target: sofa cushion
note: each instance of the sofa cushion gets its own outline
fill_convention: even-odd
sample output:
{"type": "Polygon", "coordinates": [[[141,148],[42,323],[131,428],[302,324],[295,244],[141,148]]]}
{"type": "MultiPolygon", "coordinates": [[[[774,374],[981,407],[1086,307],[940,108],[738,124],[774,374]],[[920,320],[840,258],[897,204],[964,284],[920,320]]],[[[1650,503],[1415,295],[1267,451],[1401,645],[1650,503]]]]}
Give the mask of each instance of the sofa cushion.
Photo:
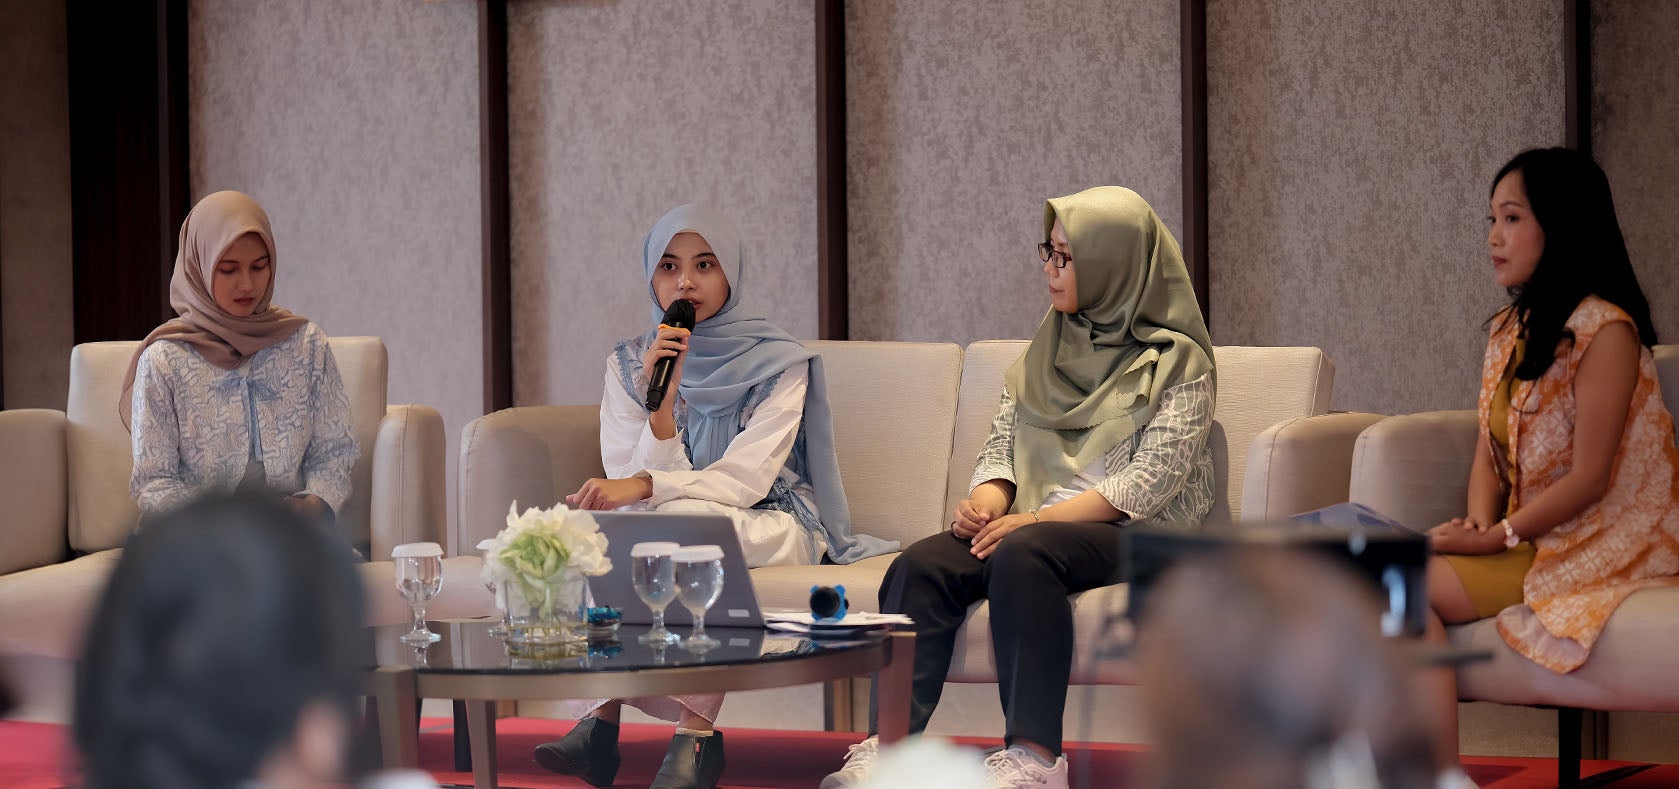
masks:
{"type": "Polygon", "coordinates": [[[1389,417],[1374,424],[1361,433],[1354,447],[1348,499],[1370,507],[1414,529],[1423,530],[1463,514],[1470,469],[1475,452],[1476,420],[1475,411],[1441,411],[1389,417]]]}
{"type": "Polygon", "coordinates": [[[1005,372],[1030,344],[1022,340],[994,340],[971,343],[965,350],[954,427],[955,431],[949,465],[942,521],[948,522],[957,502],[967,497],[978,455],[989,433],[992,420],[996,413],[1003,388],[1005,372]]]}
{"type": "Polygon", "coordinates": [[[962,350],[953,344],[849,341],[806,341],[806,346],[822,355],[833,416],[836,450],[854,531],[906,543],[937,532],[944,525],[944,493],[953,434],[952,415],[957,409],[957,390],[962,371],[962,350]]]}
{"type": "MultiPolygon", "coordinates": [[[[133,467],[131,437],[118,416],[117,403],[129,360],[138,343],[131,341],[82,343],[72,350],[69,395],[66,411],[69,479],[69,543],[78,552],[99,551],[120,546],[132,531],[139,512],[128,490],[133,467]]],[[[386,405],[387,355],[382,341],[375,337],[335,337],[328,339],[350,400],[355,437],[362,452],[352,472],[353,493],[337,517],[347,537],[364,543],[368,538],[374,440],[386,405]]]]}
{"type": "Polygon", "coordinates": [[[67,464],[65,450],[66,421],[63,412],[41,409],[16,409],[0,412],[0,491],[0,501],[5,502],[5,513],[0,518],[0,574],[62,561],[69,554],[65,530],[67,464]]]}
{"type": "Polygon", "coordinates": [[[1335,369],[1326,356],[1316,347],[1270,347],[1216,346],[1214,352],[1217,375],[1217,387],[1214,430],[1210,439],[1218,488],[1209,520],[1240,520],[1245,471],[1251,445],[1261,432],[1280,422],[1294,418],[1328,413],[1335,369]]]}
{"type": "Polygon", "coordinates": [[[811,586],[845,586],[850,610],[876,612],[880,610],[879,591],[886,570],[899,553],[895,552],[865,559],[849,565],[804,565],[763,567],[750,570],[752,585],[761,608],[767,610],[804,611],[809,609],[811,586]]]}
{"type": "Polygon", "coordinates": [[[604,476],[599,439],[599,405],[568,405],[560,406],[528,406],[501,410],[470,421],[463,430],[458,469],[459,491],[456,552],[473,553],[479,541],[496,535],[504,526],[509,506],[516,502],[520,508],[553,506],[565,495],[576,491],[587,479],[604,476]]]}

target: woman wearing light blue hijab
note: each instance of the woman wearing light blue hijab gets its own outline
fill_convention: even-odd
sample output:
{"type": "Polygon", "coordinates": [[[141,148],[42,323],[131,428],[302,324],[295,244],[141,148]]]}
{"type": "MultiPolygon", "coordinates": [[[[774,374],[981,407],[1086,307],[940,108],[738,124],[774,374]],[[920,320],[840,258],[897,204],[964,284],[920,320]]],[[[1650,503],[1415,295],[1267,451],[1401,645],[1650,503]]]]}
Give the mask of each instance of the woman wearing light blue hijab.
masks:
{"type": "MultiPolygon", "coordinates": [[[[662,325],[618,343],[608,357],[601,416],[602,459],[606,477],[588,481],[565,500],[581,509],[606,510],[626,507],[730,516],[749,565],[847,563],[898,549],[896,543],[853,533],[837,465],[822,359],[789,334],[741,305],[746,252],[734,224],[713,208],[692,204],[675,208],[658,221],[644,242],[643,263],[655,324],[678,298],[692,303],[697,321],[692,331],[662,325]],[[674,358],[668,395],[651,414],[644,405],[650,371],[661,358],[674,358]]],[[[680,723],[654,787],[714,786],[722,767],[722,736],[711,728],[722,700],[721,694],[627,700],[647,713],[680,723]]],[[[547,769],[581,777],[597,786],[610,785],[619,765],[617,742],[619,703],[599,698],[577,704],[588,713],[565,738],[538,747],[534,758],[547,769]]]]}

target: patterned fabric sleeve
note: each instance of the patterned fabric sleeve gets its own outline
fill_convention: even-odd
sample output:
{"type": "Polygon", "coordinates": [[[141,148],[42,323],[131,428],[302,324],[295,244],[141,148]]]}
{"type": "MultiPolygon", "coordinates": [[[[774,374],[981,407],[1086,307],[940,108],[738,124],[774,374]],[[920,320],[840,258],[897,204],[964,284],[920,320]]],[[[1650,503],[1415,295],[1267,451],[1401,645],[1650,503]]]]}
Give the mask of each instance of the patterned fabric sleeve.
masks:
{"type": "Polygon", "coordinates": [[[1135,519],[1162,516],[1165,509],[1201,509],[1200,516],[1210,508],[1212,493],[1211,459],[1207,447],[1213,417],[1214,391],[1210,376],[1203,377],[1170,388],[1152,420],[1138,433],[1137,448],[1130,460],[1096,486],[1096,490],[1115,507],[1135,519]],[[1180,501],[1180,494],[1192,494],[1191,501],[1180,501]],[[1205,465],[1209,473],[1197,473],[1205,465]]]}
{"type": "Polygon", "coordinates": [[[353,431],[353,416],[340,373],[324,334],[310,324],[308,343],[314,374],[307,405],[312,419],[312,434],[303,458],[301,473],[302,491],[318,496],[336,513],[341,513],[345,502],[351,494],[353,468],[359,454],[353,431]]]}
{"type": "Polygon", "coordinates": [[[991,431],[978,456],[970,483],[969,491],[990,480],[1001,479],[1014,483],[1013,456],[1013,442],[1016,423],[1016,409],[1015,402],[1005,386],[1001,395],[997,412],[992,422],[991,431]]]}
{"type": "Polygon", "coordinates": [[[131,448],[133,463],[130,492],[143,512],[155,512],[166,509],[188,497],[192,490],[179,476],[180,437],[178,420],[175,411],[172,378],[162,353],[164,346],[160,342],[148,348],[139,361],[132,393],[131,448]]]}

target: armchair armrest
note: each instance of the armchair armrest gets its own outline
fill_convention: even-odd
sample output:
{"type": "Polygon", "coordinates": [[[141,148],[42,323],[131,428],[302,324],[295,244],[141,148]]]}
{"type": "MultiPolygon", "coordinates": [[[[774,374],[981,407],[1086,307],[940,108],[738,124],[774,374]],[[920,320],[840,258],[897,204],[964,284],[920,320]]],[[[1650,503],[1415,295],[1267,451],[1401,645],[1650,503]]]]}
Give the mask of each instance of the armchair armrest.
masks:
{"type": "Polygon", "coordinates": [[[4,515],[0,515],[0,574],[59,562],[68,558],[67,512],[68,490],[65,413],[56,410],[34,409],[0,411],[0,466],[0,502],[4,502],[4,515]]]}
{"type": "Polygon", "coordinates": [[[470,421],[463,430],[459,463],[459,519],[456,525],[458,551],[471,552],[479,540],[495,535],[503,526],[509,506],[516,501],[521,509],[532,506],[550,507],[591,477],[604,477],[599,442],[599,406],[593,405],[519,407],[500,411],[470,421]]]}
{"type": "Polygon", "coordinates": [[[1465,514],[1468,480],[1477,438],[1477,416],[1473,410],[1429,412],[1391,417],[1372,426],[1361,434],[1354,450],[1349,500],[1365,504],[1413,528],[1426,529],[1450,518],[1465,514]]]}
{"type": "Polygon", "coordinates": [[[370,502],[370,522],[371,560],[388,557],[393,546],[404,543],[430,541],[446,545],[446,435],[441,415],[435,409],[420,405],[391,405],[380,422],[373,449],[373,469],[370,502]]]}
{"type": "Polygon", "coordinates": [[[1250,449],[1244,476],[1242,513],[1245,520],[1280,519],[1347,500],[1355,446],[1361,433],[1385,418],[1381,415],[1360,413],[1339,413],[1289,419],[1265,430],[1256,437],[1250,449]]]}

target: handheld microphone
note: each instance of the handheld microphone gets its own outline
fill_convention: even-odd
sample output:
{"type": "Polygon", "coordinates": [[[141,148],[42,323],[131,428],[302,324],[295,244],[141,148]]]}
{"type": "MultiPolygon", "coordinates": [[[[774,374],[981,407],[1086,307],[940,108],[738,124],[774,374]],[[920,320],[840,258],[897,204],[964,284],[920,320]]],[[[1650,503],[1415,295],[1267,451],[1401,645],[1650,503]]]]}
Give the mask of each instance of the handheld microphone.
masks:
{"type": "MultiPolygon", "coordinates": [[[[650,375],[645,405],[649,412],[657,411],[665,398],[676,356],[660,358],[656,361],[650,375]]],[[[661,323],[675,328],[692,329],[695,323],[695,313],[692,303],[680,298],[673,301],[664,314],[661,323]]]]}

